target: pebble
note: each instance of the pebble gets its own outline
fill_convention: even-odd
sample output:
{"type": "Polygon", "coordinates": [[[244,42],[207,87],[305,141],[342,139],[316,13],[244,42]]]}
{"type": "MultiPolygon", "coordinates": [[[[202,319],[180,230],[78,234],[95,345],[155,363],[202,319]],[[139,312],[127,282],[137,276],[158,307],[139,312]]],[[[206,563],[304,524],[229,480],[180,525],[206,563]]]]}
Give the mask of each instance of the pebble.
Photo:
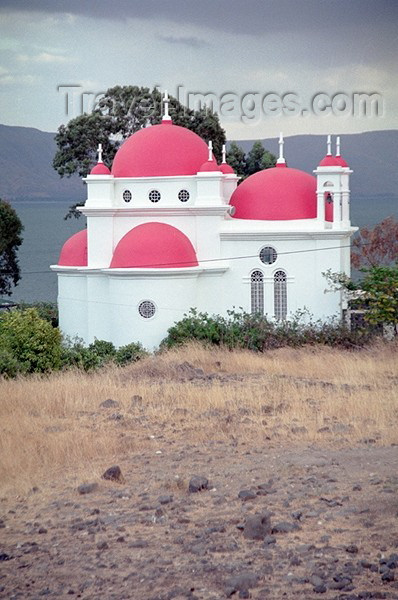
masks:
{"type": "Polygon", "coordinates": [[[94,483],[88,483],[79,485],[77,489],[78,493],[82,495],[88,494],[93,492],[97,490],[99,486],[98,487],[98,483],[92,482],[94,483]]]}
{"type": "Polygon", "coordinates": [[[116,482],[119,483],[124,483],[125,481],[120,468],[118,465],[115,465],[110,467],[103,473],[102,478],[103,479],[116,482]]]}
{"type": "Polygon", "coordinates": [[[209,486],[209,482],[207,478],[202,476],[194,476],[190,479],[188,491],[191,493],[196,493],[205,490],[207,490],[209,486]]]}

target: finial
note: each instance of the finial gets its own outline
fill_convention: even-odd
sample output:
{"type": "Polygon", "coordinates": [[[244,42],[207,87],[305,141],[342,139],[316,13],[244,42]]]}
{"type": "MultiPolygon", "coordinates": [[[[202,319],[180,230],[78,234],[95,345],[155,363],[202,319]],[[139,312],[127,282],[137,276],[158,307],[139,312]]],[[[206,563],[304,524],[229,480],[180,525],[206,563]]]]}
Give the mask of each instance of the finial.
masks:
{"type": "Polygon", "coordinates": [[[211,139],[208,143],[208,149],[209,153],[208,157],[208,161],[213,161],[213,154],[212,156],[213,145],[211,139]]]}
{"type": "Polygon", "coordinates": [[[279,157],[277,161],[277,164],[285,164],[284,151],[283,152],[284,142],[283,134],[281,131],[279,138],[279,157]]]}
{"type": "Polygon", "coordinates": [[[103,163],[102,156],[103,151],[102,147],[102,143],[99,143],[98,146],[97,150],[98,158],[98,163],[103,163]]]}
{"type": "Polygon", "coordinates": [[[171,117],[169,115],[169,98],[167,90],[165,90],[163,99],[164,109],[164,114],[162,120],[165,121],[171,121],[171,117]]]}
{"type": "Polygon", "coordinates": [[[340,136],[337,136],[336,141],[336,156],[339,157],[341,156],[340,149],[340,136]]]}
{"type": "Polygon", "coordinates": [[[224,143],[222,146],[222,164],[226,164],[226,146],[224,143]]]}
{"type": "Polygon", "coordinates": [[[330,133],[327,137],[327,156],[331,156],[332,155],[331,148],[331,136],[330,133]]]}

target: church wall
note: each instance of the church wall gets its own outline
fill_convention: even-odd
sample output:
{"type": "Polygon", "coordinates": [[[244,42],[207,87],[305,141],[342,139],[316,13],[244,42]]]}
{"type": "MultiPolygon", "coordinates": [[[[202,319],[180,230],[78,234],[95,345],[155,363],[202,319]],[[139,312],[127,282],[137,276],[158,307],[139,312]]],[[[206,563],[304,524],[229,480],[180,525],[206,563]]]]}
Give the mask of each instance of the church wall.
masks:
{"type": "Polygon", "coordinates": [[[84,274],[72,274],[58,273],[58,296],[59,318],[59,325],[61,330],[64,335],[72,338],[78,337],[87,342],[87,319],[88,315],[87,300],[87,276],[84,274]]]}

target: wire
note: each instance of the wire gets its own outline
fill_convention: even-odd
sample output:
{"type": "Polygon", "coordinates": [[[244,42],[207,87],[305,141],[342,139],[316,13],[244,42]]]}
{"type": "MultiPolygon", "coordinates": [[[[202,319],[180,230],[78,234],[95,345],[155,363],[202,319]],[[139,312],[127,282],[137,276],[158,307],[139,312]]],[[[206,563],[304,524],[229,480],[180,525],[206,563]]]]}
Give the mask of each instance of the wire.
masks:
{"type": "MultiPolygon", "coordinates": [[[[350,245],[307,249],[278,252],[278,256],[305,253],[316,252],[330,250],[340,250],[344,248],[353,248],[353,245],[349,244],[350,245]]],[[[245,255],[204,259],[199,262],[199,265],[205,263],[238,260],[258,257],[258,253],[253,255],[245,255]]],[[[164,268],[178,266],[190,265],[191,262],[186,261],[184,262],[162,263],[156,263],[156,265],[140,265],[140,268],[164,268]]],[[[20,272],[21,275],[40,274],[53,274],[53,272],[49,270],[43,271],[24,271],[20,272]]],[[[10,271],[0,270],[0,273],[7,274],[15,273],[17,271],[10,271]]],[[[358,244],[361,246],[366,246],[371,244],[369,243],[363,243],[358,244]]],[[[358,245],[355,246],[357,249],[358,245]]]]}

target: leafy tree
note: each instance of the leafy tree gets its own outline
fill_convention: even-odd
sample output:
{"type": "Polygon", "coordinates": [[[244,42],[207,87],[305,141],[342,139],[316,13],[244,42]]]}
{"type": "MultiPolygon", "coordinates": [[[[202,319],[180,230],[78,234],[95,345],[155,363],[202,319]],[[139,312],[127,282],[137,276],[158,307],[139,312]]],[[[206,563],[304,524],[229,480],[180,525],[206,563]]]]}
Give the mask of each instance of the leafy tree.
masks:
{"type": "Polygon", "coordinates": [[[396,334],[398,333],[398,263],[393,266],[375,266],[365,270],[365,276],[360,285],[360,289],[363,290],[365,299],[368,309],[365,315],[365,319],[372,324],[376,325],[381,324],[388,324],[393,326],[396,334]]]}
{"type": "Polygon", "coordinates": [[[351,255],[351,259],[352,265],[356,268],[373,266],[388,265],[398,261],[398,222],[392,217],[388,217],[371,229],[365,227],[361,228],[357,236],[354,240],[351,255]]]}
{"type": "Polygon", "coordinates": [[[22,242],[21,234],[23,230],[22,224],[15,210],[6,202],[0,199],[0,295],[11,295],[11,287],[17,285],[20,279],[20,270],[17,255],[17,250],[22,242]]]}
{"type": "Polygon", "coordinates": [[[247,155],[246,160],[246,175],[249,176],[263,169],[275,166],[276,162],[276,157],[270,152],[265,150],[261,142],[262,141],[256,141],[247,155]]]}
{"type": "Polygon", "coordinates": [[[237,145],[237,144],[234,140],[231,144],[226,156],[226,159],[229,165],[234,169],[235,173],[241,177],[244,177],[246,174],[246,157],[245,153],[241,147],[237,145]]]}
{"type": "MultiPolygon", "coordinates": [[[[84,114],[73,119],[66,125],[61,125],[55,137],[57,149],[53,162],[53,167],[61,177],[77,173],[82,177],[87,175],[95,160],[98,143],[102,143],[104,152],[104,161],[109,168],[117,150],[125,139],[143,127],[160,123],[163,114],[162,97],[160,90],[134,86],[116,86],[108,90],[91,114],[84,114]]],[[[225,133],[219,122],[218,116],[206,107],[196,112],[184,106],[175,98],[170,96],[169,112],[175,124],[183,126],[198,133],[207,143],[211,138],[216,159],[221,160],[222,146],[225,142],[225,133]]]]}

